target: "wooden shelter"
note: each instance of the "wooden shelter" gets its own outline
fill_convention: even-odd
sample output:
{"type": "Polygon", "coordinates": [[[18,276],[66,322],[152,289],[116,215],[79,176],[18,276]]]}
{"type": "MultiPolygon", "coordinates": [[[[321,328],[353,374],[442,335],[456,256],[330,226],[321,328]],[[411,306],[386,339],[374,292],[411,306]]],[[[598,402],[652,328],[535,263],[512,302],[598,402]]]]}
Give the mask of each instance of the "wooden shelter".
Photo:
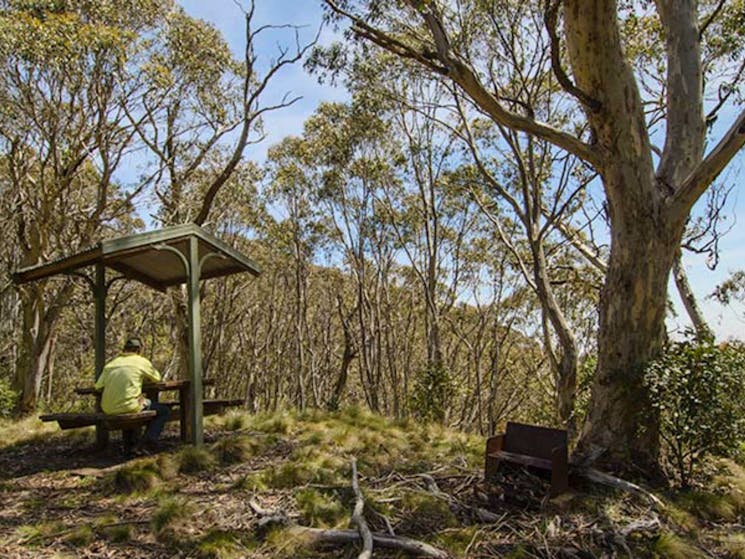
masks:
{"type": "Polygon", "coordinates": [[[18,270],[13,276],[14,281],[20,284],[61,274],[77,275],[86,279],[93,291],[95,300],[95,374],[97,380],[105,364],[105,340],[106,326],[105,305],[107,292],[112,280],[122,277],[135,280],[163,292],[169,287],[187,283],[188,299],[188,325],[189,351],[188,362],[192,409],[190,414],[189,441],[196,445],[203,444],[202,405],[203,396],[199,282],[204,279],[213,278],[244,272],[257,276],[261,273],[261,267],[249,258],[195,224],[188,224],[102,241],[86,250],[70,256],[18,270]],[[122,274],[107,282],[106,267],[122,274]],[[93,278],[80,269],[95,266],[93,278]]]}

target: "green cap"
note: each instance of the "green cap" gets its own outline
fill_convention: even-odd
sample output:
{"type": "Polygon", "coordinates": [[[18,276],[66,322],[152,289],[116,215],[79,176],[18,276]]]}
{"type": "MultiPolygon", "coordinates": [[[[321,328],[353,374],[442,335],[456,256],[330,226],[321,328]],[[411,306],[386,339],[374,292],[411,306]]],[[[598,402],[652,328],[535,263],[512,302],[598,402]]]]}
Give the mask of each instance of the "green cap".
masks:
{"type": "Polygon", "coordinates": [[[142,343],[140,339],[136,337],[132,337],[127,340],[124,346],[124,351],[139,351],[142,347],[142,343]]]}

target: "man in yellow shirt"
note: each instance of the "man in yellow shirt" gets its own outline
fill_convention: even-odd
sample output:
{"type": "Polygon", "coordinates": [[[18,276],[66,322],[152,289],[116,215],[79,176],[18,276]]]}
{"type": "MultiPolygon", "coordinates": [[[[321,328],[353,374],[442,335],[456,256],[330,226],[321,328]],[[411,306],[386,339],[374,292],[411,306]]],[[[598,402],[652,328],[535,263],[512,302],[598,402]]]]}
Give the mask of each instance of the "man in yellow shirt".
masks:
{"type": "MultiPolygon", "coordinates": [[[[150,361],[142,355],[143,345],[139,338],[130,338],[125,343],[122,354],[106,364],[95,385],[96,389],[103,389],[101,407],[104,413],[113,415],[139,412],[145,410],[154,410],[157,414],[148,426],[143,439],[138,446],[151,450],[156,450],[158,439],[168,417],[170,410],[167,406],[148,400],[142,393],[143,381],[159,382],[161,377],[150,361]]],[[[123,436],[125,451],[133,451],[135,432],[124,431],[123,436]]]]}

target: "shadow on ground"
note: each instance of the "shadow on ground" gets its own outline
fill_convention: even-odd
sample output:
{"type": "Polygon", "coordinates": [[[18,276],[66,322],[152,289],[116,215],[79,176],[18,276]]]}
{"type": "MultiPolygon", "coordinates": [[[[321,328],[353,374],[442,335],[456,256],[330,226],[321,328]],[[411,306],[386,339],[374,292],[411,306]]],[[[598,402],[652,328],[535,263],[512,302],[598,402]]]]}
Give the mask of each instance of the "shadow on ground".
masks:
{"type": "MultiPolygon", "coordinates": [[[[105,468],[126,462],[132,458],[122,452],[121,441],[116,435],[112,437],[109,448],[102,450],[96,449],[94,443],[94,430],[85,432],[45,434],[11,445],[0,450],[0,481],[7,481],[44,472],[48,473],[81,468],[105,468]]],[[[181,445],[177,431],[166,430],[161,438],[162,450],[171,451],[181,445]]]]}

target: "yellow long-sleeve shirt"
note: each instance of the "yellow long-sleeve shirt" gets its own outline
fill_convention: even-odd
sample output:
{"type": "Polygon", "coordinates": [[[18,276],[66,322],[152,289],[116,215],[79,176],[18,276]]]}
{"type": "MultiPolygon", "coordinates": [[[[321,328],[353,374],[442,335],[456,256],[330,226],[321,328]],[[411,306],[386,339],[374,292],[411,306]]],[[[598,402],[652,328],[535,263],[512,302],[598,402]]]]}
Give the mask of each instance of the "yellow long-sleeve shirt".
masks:
{"type": "Polygon", "coordinates": [[[124,353],[106,364],[95,385],[96,389],[103,389],[101,407],[104,413],[113,414],[135,413],[141,410],[141,403],[139,399],[142,392],[143,379],[152,382],[157,382],[161,380],[160,374],[148,359],[136,353],[124,353]]]}

